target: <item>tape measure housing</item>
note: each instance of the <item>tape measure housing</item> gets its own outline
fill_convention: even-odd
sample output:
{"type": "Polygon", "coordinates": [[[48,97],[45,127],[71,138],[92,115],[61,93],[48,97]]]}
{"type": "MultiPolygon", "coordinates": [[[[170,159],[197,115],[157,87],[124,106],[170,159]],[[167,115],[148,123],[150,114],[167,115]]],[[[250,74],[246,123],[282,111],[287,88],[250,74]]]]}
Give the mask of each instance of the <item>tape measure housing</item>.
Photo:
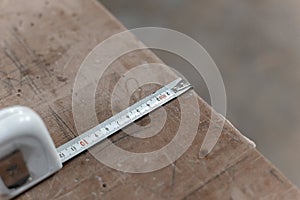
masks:
{"type": "Polygon", "coordinates": [[[18,195],[25,191],[29,188],[38,183],[62,168],[62,163],[58,156],[53,142],[42,120],[35,112],[28,108],[18,106],[5,109],[0,111],[0,165],[2,164],[2,170],[0,180],[0,195],[1,199],[9,199],[18,195]]]}

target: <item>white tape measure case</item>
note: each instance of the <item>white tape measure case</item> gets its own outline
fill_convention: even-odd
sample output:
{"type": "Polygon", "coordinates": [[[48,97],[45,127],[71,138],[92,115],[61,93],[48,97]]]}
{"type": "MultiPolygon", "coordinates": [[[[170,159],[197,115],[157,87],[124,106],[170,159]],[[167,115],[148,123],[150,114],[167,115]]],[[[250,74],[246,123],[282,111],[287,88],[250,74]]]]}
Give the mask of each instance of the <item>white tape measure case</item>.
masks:
{"type": "Polygon", "coordinates": [[[40,117],[35,112],[28,108],[17,106],[0,110],[0,199],[9,199],[19,194],[56,172],[63,167],[59,158],[55,147],[46,127],[40,117]]]}

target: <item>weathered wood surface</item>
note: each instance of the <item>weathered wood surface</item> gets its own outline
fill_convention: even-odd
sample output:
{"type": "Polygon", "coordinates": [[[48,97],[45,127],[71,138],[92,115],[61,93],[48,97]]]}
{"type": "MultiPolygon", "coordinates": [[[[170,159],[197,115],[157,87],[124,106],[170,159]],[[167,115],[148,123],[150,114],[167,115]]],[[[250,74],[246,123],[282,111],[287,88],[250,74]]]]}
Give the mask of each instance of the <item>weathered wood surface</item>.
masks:
{"type": "MultiPolygon", "coordinates": [[[[76,73],[81,63],[89,51],[96,45],[113,34],[125,29],[97,2],[89,0],[24,1],[18,0],[1,0],[0,5],[0,43],[1,47],[0,56],[0,104],[1,108],[13,105],[23,105],[31,107],[41,115],[47,126],[56,145],[59,146],[77,135],[72,116],[72,89],[76,73]]],[[[299,199],[300,195],[298,189],[294,186],[258,152],[251,145],[231,124],[227,122],[217,145],[209,156],[204,159],[199,159],[198,153],[210,120],[211,108],[199,97],[199,105],[201,109],[201,119],[199,123],[198,133],[192,145],[185,154],[172,165],[158,171],[142,174],[132,174],[120,172],[105,166],[87,152],[67,163],[61,171],[42,183],[19,197],[19,199],[190,199],[299,199]]],[[[160,62],[151,51],[138,51],[122,57],[112,65],[100,82],[102,86],[97,96],[97,110],[99,122],[112,115],[109,99],[113,88],[124,72],[139,64],[155,62],[160,62]]],[[[174,110],[179,109],[177,100],[164,107],[169,113],[166,126],[160,134],[164,134],[164,138],[157,136],[145,140],[149,142],[140,144],[133,137],[120,137],[121,133],[111,138],[122,148],[135,152],[142,152],[159,148],[165,144],[172,136],[172,128],[176,127],[179,118],[174,110]]],[[[151,92],[157,88],[151,85],[143,88],[141,96],[151,92]]],[[[162,71],[163,76],[175,76],[169,71],[162,71]]],[[[148,123],[146,119],[139,123],[148,123]]]]}

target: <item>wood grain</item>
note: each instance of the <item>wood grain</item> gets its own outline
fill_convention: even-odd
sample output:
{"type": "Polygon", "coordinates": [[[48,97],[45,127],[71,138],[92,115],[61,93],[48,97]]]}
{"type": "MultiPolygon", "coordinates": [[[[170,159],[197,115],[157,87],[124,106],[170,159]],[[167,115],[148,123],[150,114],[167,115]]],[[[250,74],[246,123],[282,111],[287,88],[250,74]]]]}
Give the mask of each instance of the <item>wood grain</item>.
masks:
{"type": "MultiPolygon", "coordinates": [[[[1,47],[0,56],[0,104],[1,108],[14,105],[23,105],[31,107],[41,115],[47,126],[56,145],[56,147],[79,135],[74,124],[72,110],[72,90],[78,68],[85,57],[97,44],[112,35],[125,29],[114,17],[97,2],[90,0],[61,0],[45,1],[33,0],[26,3],[20,0],[1,0],[0,5],[0,25],[1,29],[0,42],[1,47]]],[[[117,171],[104,165],[87,152],[67,163],[61,171],[34,188],[19,197],[19,199],[194,199],[299,199],[300,194],[297,188],[293,185],[270,163],[227,121],[223,131],[221,137],[213,152],[205,159],[199,159],[199,150],[210,122],[212,113],[217,114],[199,96],[198,101],[201,113],[197,135],[188,151],[173,164],[158,171],[141,174],[133,174],[117,171]]],[[[110,98],[114,87],[123,74],[138,65],[145,63],[161,62],[150,50],[142,50],[125,55],[115,61],[105,73],[99,84],[96,97],[96,109],[100,122],[112,115],[110,98]]],[[[120,147],[135,152],[142,152],[156,149],[164,145],[172,138],[180,117],[178,113],[179,106],[177,99],[164,107],[168,114],[167,123],[158,136],[141,141],[121,133],[109,139],[120,147]]],[[[141,88],[141,94],[130,97],[133,102],[157,89],[159,85],[148,85],[141,88]]],[[[171,70],[166,70],[157,75],[163,82],[164,77],[175,78],[171,70]]],[[[149,123],[149,119],[145,118],[140,121],[140,125],[149,123]]],[[[214,119],[215,129],[218,130],[218,119],[214,119]]],[[[140,45],[137,40],[131,45],[140,45]]],[[[83,116],[82,120],[89,120],[87,116],[83,116]]],[[[119,101],[119,107],[125,106],[119,101]]]]}

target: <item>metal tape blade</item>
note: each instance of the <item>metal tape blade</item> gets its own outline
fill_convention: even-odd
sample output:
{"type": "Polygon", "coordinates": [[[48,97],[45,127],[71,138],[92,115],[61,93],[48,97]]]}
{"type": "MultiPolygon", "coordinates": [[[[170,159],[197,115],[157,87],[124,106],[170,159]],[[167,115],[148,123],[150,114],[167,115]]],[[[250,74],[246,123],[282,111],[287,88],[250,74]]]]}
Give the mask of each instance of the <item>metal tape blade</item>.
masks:
{"type": "Polygon", "coordinates": [[[124,110],[84,133],[57,148],[58,153],[62,163],[66,162],[79,154],[84,151],[90,148],[100,142],[139,119],[144,116],[155,110],[161,106],[169,102],[187,91],[192,88],[191,84],[186,81],[179,78],[150,95],[124,110]]]}

